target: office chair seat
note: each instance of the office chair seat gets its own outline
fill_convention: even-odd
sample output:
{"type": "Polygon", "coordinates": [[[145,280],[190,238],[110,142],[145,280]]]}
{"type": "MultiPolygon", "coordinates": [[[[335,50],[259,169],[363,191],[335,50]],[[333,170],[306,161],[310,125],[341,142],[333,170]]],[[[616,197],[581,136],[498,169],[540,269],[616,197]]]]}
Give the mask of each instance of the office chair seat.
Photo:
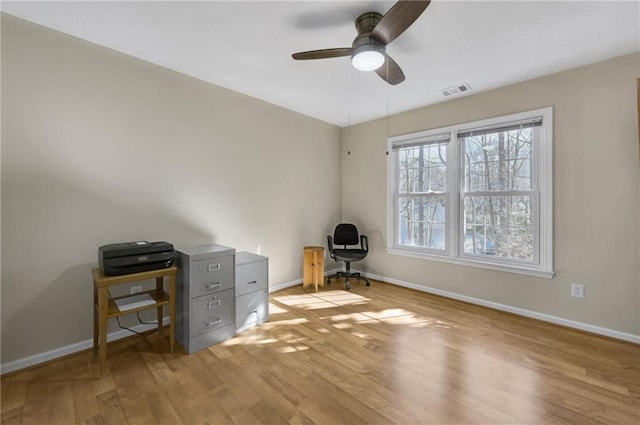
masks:
{"type": "Polygon", "coordinates": [[[333,253],[336,259],[342,261],[356,261],[364,259],[367,255],[367,252],[361,249],[337,249],[333,248],[333,253]]]}

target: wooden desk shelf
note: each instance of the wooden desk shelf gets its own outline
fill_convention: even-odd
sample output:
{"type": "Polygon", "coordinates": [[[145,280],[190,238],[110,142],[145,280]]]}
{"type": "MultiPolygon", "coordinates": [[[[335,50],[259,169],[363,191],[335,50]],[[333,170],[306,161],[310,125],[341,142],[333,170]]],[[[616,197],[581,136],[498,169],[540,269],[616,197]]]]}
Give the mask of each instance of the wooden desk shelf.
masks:
{"type": "Polygon", "coordinates": [[[153,289],[155,290],[145,291],[131,295],[115,297],[109,299],[108,307],[107,318],[111,318],[128,314],[148,309],[159,307],[170,304],[170,295],[163,290],[153,289]],[[155,302],[155,303],[125,310],[120,310],[115,301],[117,300],[130,298],[136,296],[142,295],[143,294],[148,294],[155,302]]]}

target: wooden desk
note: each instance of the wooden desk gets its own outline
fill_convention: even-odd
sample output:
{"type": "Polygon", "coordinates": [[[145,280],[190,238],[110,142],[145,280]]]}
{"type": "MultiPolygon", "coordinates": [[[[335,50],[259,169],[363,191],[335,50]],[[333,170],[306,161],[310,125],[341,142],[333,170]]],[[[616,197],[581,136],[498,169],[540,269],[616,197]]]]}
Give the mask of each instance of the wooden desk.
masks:
{"type": "Polygon", "coordinates": [[[94,355],[98,354],[100,373],[103,374],[106,366],[107,346],[107,323],[110,318],[153,308],[157,309],[158,332],[162,333],[163,305],[169,305],[170,315],[170,352],[174,352],[175,345],[176,297],[176,278],[177,266],[167,268],[118,276],[107,276],[101,273],[98,268],[92,269],[94,288],[94,326],[93,343],[94,355]],[[148,294],[154,299],[155,303],[123,311],[117,307],[115,300],[130,297],[130,295],[109,299],[108,289],[111,285],[115,285],[156,278],[156,289],[142,292],[142,294],[148,294]],[[163,290],[163,280],[166,275],[169,280],[169,294],[163,290]]]}

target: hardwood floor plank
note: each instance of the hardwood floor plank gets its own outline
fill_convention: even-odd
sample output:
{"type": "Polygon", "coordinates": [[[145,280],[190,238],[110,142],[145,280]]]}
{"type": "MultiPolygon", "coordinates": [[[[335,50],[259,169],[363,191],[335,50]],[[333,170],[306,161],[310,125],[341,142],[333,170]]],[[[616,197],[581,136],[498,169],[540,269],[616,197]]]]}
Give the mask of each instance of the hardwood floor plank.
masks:
{"type": "Polygon", "coordinates": [[[2,379],[2,385],[0,394],[1,406],[1,412],[14,411],[21,408],[25,405],[26,401],[28,382],[28,375],[26,372],[14,375],[2,379]]]}
{"type": "Polygon", "coordinates": [[[98,419],[103,420],[105,425],[125,425],[129,424],[122,409],[119,397],[115,389],[110,391],[104,392],[97,397],[98,402],[101,414],[98,419]]]}
{"type": "MultiPolygon", "coordinates": [[[[151,391],[145,394],[148,405],[151,406],[151,411],[153,418],[153,424],[158,425],[175,425],[183,422],[172,403],[170,403],[168,398],[161,388],[156,388],[156,391],[151,391]]],[[[181,410],[182,406],[176,407],[181,410]]]]}
{"type": "Polygon", "coordinates": [[[0,422],[4,425],[22,425],[23,407],[21,406],[15,408],[11,409],[7,409],[2,412],[0,416],[0,422]]]}
{"type": "Polygon", "coordinates": [[[133,344],[129,344],[126,348],[108,357],[107,364],[116,385],[117,399],[119,402],[119,406],[128,422],[133,425],[144,423],[154,423],[153,406],[149,404],[147,395],[156,390],[156,383],[152,373],[147,367],[137,347],[133,344]]]}

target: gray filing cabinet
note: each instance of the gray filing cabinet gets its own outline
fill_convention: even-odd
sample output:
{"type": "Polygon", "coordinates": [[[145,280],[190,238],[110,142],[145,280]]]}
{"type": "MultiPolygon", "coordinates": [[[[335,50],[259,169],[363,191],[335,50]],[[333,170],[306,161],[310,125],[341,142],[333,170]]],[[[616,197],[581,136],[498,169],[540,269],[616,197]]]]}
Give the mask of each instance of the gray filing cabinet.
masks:
{"type": "Polygon", "coordinates": [[[235,335],[235,293],[234,289],[235,275],[235,249],[215,244],[210,244],[190,247],[176,248],[178,269],[176,296],[177,319],[176,324],[176,338],[189,354],[223,341],[235,335]]]}
{"type": "Polygon", "coordinates": [[[236,257],[236,317],[235,315],[237,333],[262,323],[268,320],[269,312],[268,279],[268,258],[266,257],[246,252],[237,252],[236,257]]]}

